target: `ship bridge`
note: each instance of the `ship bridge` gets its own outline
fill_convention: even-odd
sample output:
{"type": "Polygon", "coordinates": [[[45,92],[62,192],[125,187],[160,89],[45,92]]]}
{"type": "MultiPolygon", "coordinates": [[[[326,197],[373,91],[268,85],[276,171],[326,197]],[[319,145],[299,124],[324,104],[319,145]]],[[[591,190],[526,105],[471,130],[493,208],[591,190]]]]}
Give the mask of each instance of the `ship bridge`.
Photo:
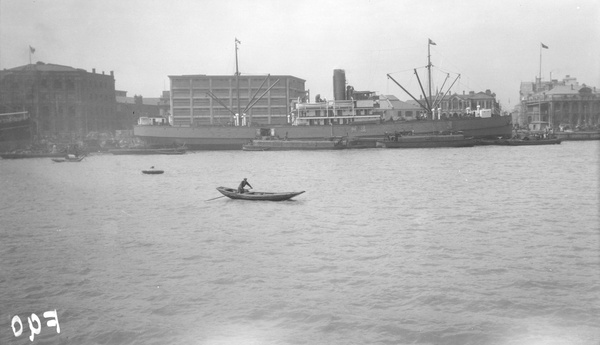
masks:
{"type": "Polygon", "coordinates": [[[372,99],[365,99],[363,100],[339,100],[310,103],[298,103],[293,110],[291,116],[291,124],[296,126],[311,125],[322,125],[345,124],[360,122],[379,122],[382,118],[382,113],[379,109],[379,105],[378,100],[372,99]]]}

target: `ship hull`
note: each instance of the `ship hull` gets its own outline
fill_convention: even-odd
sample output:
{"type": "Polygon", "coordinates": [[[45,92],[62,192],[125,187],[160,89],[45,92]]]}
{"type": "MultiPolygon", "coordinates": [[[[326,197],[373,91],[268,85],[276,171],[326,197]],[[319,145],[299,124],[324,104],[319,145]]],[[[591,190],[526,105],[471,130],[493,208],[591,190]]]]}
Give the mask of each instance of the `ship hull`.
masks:
{"type": "MultiPolygon", "coordinates": [[[[383,139],[386,134],[397,132],[410,131],[417,133],[446,132],[462,132],[465,136],[477,138],[499,137],[503,136],[510,137],[512,133],[512,127],[510,116],[500,116],[487,118],[462,118],[445,120],[411,121],[400,121],[394,122],[314,126],[270,125],[262,126],[275,129],[275,135],[282,138],[286,137],[292,140],[313,140],[341,136],[371,140],[383,139]]],[[[189,150],[238,150],[256,137],[256,127],[212,126],[183,127],[138,125],[134,127],[134,135],[144,140],[149,146],[185,145],[189,150]]]]}
{"type": "Polygon", "coordinates": [[[30,144],[31,140],[31,120],[28,118],[22,120],[11,122],[0,122],[0,151],[3,151],[26,146],[30,144]]]}

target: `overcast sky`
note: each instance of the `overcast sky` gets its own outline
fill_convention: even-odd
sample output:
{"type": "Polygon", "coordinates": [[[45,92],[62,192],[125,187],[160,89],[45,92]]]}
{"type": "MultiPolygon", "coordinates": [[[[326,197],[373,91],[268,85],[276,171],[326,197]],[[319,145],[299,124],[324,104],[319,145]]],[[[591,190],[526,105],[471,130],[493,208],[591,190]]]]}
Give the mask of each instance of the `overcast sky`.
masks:
{"type": "Polygon", "coordinates": [[[413,71],[416,67],[422,80],[426,80],[428,38],[437,44],[431,47],[431,59],[434,66],[433,89],[440,88],[446,75],[451,74],[446,87],[460,74],[451,92],[492,90],[506,111],[518,104],[520,82],[533,81],[540,72],[540,44],[550,47],[542,51],[542,79],[561,79],[569,75],[590,86],[600,87],[600,0],[510,0],[494,1],[472,0],[451,1],[419,0],[346,0],[342,1],[314,0],[63,0],[0,0],[0,68],[11,68],[29,64],[29,46],[36,48],[31,60],[109,73],[114,70],[117,89],[148,97],[157,97],[170,87],[168,75],[207,74],[233,75],[235,71],[234,39],[239,38],[239,69],[242,74],[263,75],[290,75],[304,79],[313,99],[316,94],[333,99],[333,69],[345,69],[348,83],[356,89],[396,95],[404,101],[411,98],[387,77],[388,73],[403,86],[418,94],[418,84],[413,71]]]}

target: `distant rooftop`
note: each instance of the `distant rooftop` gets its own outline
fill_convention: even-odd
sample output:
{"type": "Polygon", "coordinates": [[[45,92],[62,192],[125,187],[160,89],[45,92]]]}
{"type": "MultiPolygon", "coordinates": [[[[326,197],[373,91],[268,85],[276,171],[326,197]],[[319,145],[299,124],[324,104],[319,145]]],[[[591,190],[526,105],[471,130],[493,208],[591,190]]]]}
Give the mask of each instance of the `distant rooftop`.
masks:
{"type": "MultiPolygon", "coordinates": [[[[40,61],[34,64],[29,64],[8,69],[5,69],[5,71],[23,72],[29,71],[52,72],[88,72],[84,69],[71,67],[72,66],[58,65],[60,64],[45,63],[40,61]]],[[[104,71],[101,73],[97,73],[100,75],[105,75],[104,71]]],[[[96,74],[95,69],[92,69],[92,73],[96,74]]],[[[106,75],[112,75],[113,73],[112,71],[106,75]]]]}
{"type": "Polygon", "coordinates": [[[406,102],[399,100],[396,96],[392,95],[381,95],[380,99],[380,103],[383,101],[387,102],[391,105],[393,109],[405,109],[412,110],[416,108],[420,108],[420,106],[413,101],[411,100],[413,102],[406,102]]]}
{"type": "MultiPolygon", "coordinates": [[[[210,78],[231,78],[236,76],[234,75],[216,75],[196,74],[192,74],[190,75],[169,75],[168,78],[205,78],[209,77],[210,78]]],[[[275,79],[279,77],[287,77],[294,78],[299,80],[306,81],[306,80],[295,76],[289,75],[268,75],[269,79],[275,79]]],[[[255,74],[242,74],[241,72],[240,77],[242,78],[255,77],[259,77],[266,78],[267,75],[261,74],[253,75],[255,74]]]]}
{"type": "MultiPolygon", "coordinates": [[[[117,103],[124,104],[130,104],[134,105],[135,103],[135,97],[116,96],[116,99],[117,103]]],[[[145,105],[151,105],[158,106],[160,102],[160,98],[148,98],[142,97],[142,104],[145,105]]]]}
{"type": "Polygon", "coordinates": [[[584,84],[580,85],[576,78],[569,75],[566,75],[561,81],[554,79],[547,81],[541,81],[537,77],[535,82],[521,82],[520,88],[521,94],[528,94],[543,93],[547,95],[564,95],[577,94],[581,91],[594,93],[598,93],[596,87],[591,87],[584,84]]]}

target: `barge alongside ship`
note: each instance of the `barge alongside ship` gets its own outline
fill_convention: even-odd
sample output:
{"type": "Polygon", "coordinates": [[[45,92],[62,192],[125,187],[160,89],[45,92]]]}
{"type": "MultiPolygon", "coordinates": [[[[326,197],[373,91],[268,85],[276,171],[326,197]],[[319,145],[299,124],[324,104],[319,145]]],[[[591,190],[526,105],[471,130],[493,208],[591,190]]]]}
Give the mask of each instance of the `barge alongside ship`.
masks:
{"type": "Polygon", "coordinates": [[[465,147],[471,147],[475,145],[475,139],[470,137],[466,137],[461,133],[449,133],[447,134],[413,135],[404,135],[394,134],[396,135],[386,137],[383,141],[379,141],[376,143],[376,147],[387,148],[420,148],[465,147]]]}
{"type": "Polygon", "coordinates": [[[256,139],[247,144],[243,145],[242,149],[245,151],[279,151],[302,150],[338,150],[347,148],[345,139],[339,139],[333,138],[330,140],[286,140],[256,139]]]}

